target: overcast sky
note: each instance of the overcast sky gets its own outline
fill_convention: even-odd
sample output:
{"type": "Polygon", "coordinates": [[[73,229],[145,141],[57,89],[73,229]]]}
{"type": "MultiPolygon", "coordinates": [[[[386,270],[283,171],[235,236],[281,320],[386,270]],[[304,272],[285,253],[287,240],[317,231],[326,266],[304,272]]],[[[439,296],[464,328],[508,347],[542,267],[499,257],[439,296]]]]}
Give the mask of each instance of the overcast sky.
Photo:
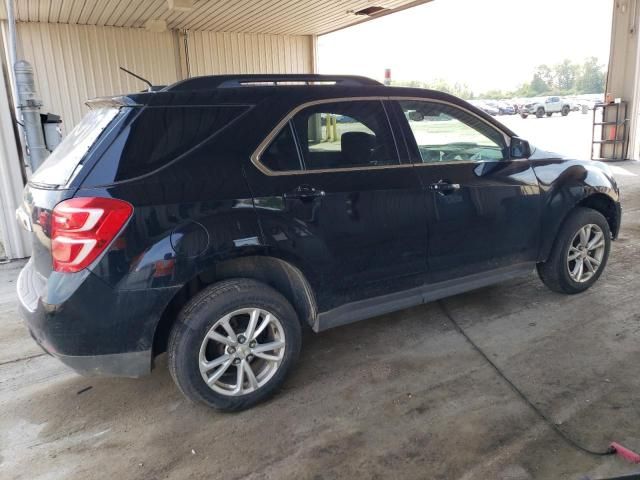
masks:
{"type": "Polygon", "coordinates": [[[510,89],[530,79],[535,66],[543,63],[554,64],[568,58],[574,61],[580,61],[589,56],[595,56],[605,65],[608,61],[613,0],[435,0],[430,3],[393,14],[318,38],[319,69],[321,73],[361,74],[382,80],[385,68],[391,68],[394,79],[427,81],[440,78],[453,82],[467,83],[476,94],[493,88],[510,89]]]}

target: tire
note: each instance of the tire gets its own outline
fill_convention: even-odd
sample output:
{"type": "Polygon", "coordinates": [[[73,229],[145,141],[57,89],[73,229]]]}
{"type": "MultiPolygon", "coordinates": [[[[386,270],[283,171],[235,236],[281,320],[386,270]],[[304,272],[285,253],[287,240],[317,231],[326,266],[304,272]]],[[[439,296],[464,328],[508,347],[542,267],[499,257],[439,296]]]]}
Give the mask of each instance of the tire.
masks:
{"type": "Polygon", "coordinates": [[[567,105],[563,106],[561,112],[562,116],[567,116],[569,114],[570,110],[570,109],[567,105]]]}
{"type": "Polygon", "coordinates": [[[547,112],[546,115],[547,117],[551,117],[552,116],[552,112],[547,112]]]}
{"type": "Polygon", "coordinates": [[[559,230],[547,262],[537,264],[537,271],[544,284],[551,290],[559,293],[572,294],[583,292],[592,286],[599,278],[606,266],[611,246],[611,235],[608,223],[604,216],[599,212],[590,208],[578,207],[572,211],[559,230]],[[603,237],[602,249],[579,249],[575,244],[582,242],[579,233],[582,228],[592,224],[589,240],[595,240],[599,230],[603,237]],[[585,277],[579,281],[571,274],[570,270],[581,272],[577,266],[582,260],[585,277]],[[578,256],[576,260],[570,260],[569,255],[578,256]],[[592,259],[599,262],[596,267],[592,259]],[[590,264],[593,269],[588,269],[590,264]]]}
{"type": "Polygon", "coordinates": [[[274,394],[296,362],[301,348],[301,326],[294,308],[279,292],[260,282],[249,279],[232,279],[217,283],[200,292],[182,309],[170,334],[168,345],[168,363],[170,372],[177,386],[186,397],[192,400],[223,411],[237,411],[245,409],[265,400],[274,394]],[[242,334],[248,332],[253,313],[257,311],[253,329],[255,341],[249,336],[243,341],[242,334]],[[221,362],[215,367],[205,368],[201,362],[221,362]],[[265,327],[261,329],[262,322],[267,321],[267,314],[271,316],[265,327]],[[224,324],[233,330],[234,340],[224,324]],[[264,349],[267,343],[278,347],[264,349]],[[241,371],[243,376],[239,382],[237,376],[241,371]],[[252,380],[249,375],[249,370],[254,375],[252,380]]]}
{"type": "Polygon", "coordinates": [[[543,108],[538,108],[536,112],[536,117],[538,118],[542,118],[544,116],[545,112],[543,108]]]}
{"type": "Polygon", "coordinates": [[[526,119],[528,116],[529,115],[524,113],[520,115],[522,116],[521,117],[524,119],[526,119]]]}

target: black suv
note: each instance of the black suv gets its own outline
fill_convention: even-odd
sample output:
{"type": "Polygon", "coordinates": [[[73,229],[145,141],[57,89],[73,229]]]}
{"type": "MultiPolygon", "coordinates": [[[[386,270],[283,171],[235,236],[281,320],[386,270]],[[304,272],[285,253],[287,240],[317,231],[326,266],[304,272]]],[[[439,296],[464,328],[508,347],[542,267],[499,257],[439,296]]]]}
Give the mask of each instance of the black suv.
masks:
{"type": "Polygon", "coordinates": [[[31,178],[16,216],[33,235],[33,254],[17,282],[21,308],[33,338],[48,352],[80,373],[137,376],[150,372],[155,356],[167,350],[170,373],[187,397],[224,410],[244,409],[266,398],[281,384],[299,355],[303,327],[320,331],[538,271],[545,284],[555,291],[572,294],[588,289],[601,275],[620,225],[619,190],[606,165],[595,162],[570,160],[534,148],[491,117],[461,99],[431,90],[387,87],[367,78],[344,76],[258,75],[195,77],[155,91],[90,101],[90,112],[31,178]]]}

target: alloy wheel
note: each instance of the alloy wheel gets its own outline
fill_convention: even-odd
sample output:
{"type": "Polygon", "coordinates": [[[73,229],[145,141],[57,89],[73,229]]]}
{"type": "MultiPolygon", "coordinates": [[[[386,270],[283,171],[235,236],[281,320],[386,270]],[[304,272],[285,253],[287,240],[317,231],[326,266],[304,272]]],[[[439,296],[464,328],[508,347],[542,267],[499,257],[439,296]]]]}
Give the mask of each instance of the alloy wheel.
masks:
{"type": "Polygon", "coordinates": [[[283,360],[286,346],[284,328],[276,316],[262,308],[243,308],[232,312],[217,320],[207,333],[202,343],[199,354],[199,368],[203,379],[211,389],[218,393],[229,396],[238,396],[254,392],[263,386],[275,375],[283,360]]]}
{"type": "Polygon", "coordinates": [[[581,227],[574,236],[569,246],[567,257],[567,266],[569,274],[572,280],[579,283],[584,283],[591,279],[598,271],[600,267],[604,256],[606,243],[602,229],[597,224],[588,224],[581,227]]]}

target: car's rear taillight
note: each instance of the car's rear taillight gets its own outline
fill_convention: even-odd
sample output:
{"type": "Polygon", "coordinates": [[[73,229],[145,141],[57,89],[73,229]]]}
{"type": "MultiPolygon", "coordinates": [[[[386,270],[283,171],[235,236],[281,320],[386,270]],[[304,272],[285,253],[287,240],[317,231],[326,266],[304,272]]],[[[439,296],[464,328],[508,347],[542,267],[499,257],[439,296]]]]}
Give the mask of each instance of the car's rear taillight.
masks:
{"type": "Polygon", "coordinates": [[[95,197],[79,197],[60,202],[53,210],[51,221],[51,249],[53,260],[53,270],[60,272],[77,272],[89,266],[105,249],[115,238],[132,214],[134,208],[128,203],[118,199],[95,197]]]}

